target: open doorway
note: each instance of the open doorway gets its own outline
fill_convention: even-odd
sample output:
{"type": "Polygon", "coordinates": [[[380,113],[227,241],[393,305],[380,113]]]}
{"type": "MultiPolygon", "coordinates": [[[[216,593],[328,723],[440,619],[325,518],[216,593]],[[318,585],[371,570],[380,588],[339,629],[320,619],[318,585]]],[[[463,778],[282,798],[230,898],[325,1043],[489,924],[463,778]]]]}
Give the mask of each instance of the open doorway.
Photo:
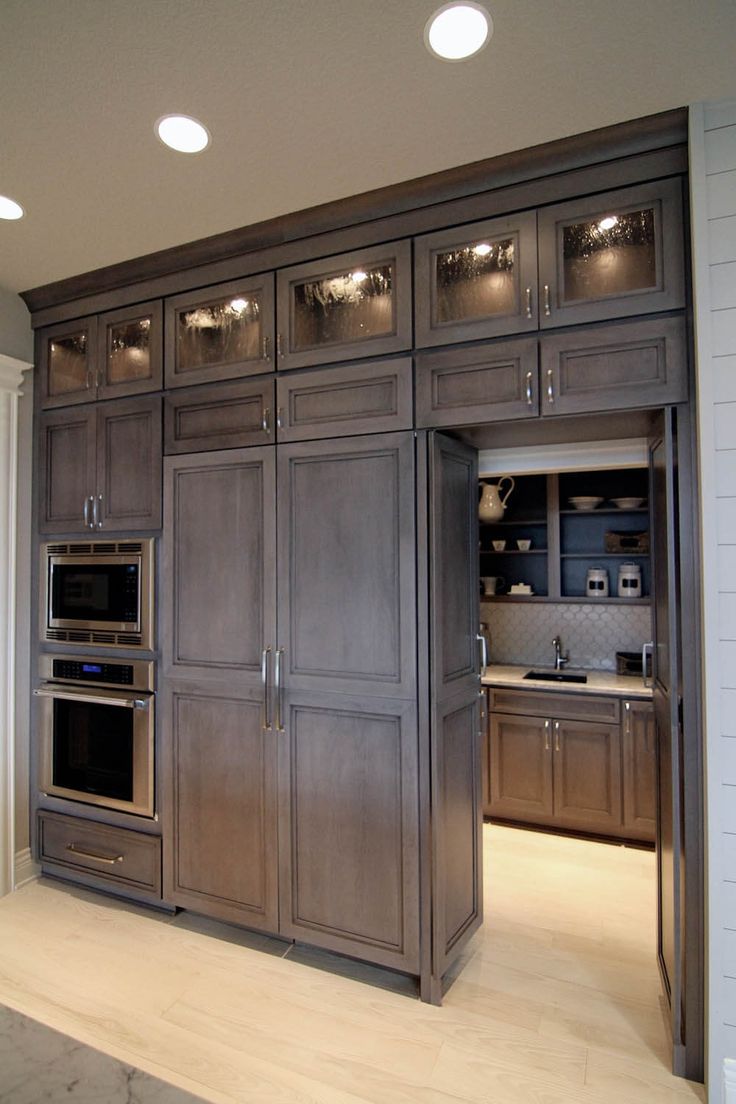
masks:
{"type": "MultiPolygon", "coordinates": [[[[632,1062],[652,1054],[661,1065],[664,1037],[673,1071],[696,1080],[702,1077],[702,884],[696,618],[690,425],[686,409],[559,423],[554,427],[488,427],[457,434],[480,449],[480,471],[498,482],[503,474],[517,477],[520,489],[539,493],[543,476],[547,510],[545,535],[531,492],[526,515],[520,495],[516,521],[528,523],[529,532],[516,532],[512,510],[482,532],[487,543],[477,575],[486,579],[481,618],[490,636],[489,720],[484,774],[487,821],[484,827],[486,889],[485,956],[508,956],[493,971],[507,970],[514,953],[532,966],[525,996],[552,991],[559,1012],[562,988],[576,1007],[569,1010],[576,1024],[588,1024],[583,1011],[588,1001],[626,1020],[632,1062]],[[644,695],[642,674],[616,674],[617,658],[624,664],[653,639],[653,688],[644,695]],[[588,589],[606,570],[608,595],[595,599],[588,589]],[[648,750],[651,775],[645,785],[639,769],[648,750]],[[654,811],[656,851],[644,825],[654,811]],[[631,759],[633,730],[640,740],[639,763],[631,759]],[[561,681],[564,674],[588,676],[584,685],[561,681]],[[512,929],[527,946],[503,944],[512,929]],[[568,627],[550,632],[550,613],[568,627]],[[630,691],[608,680],[632,679],[630,691]],[[604,542],[623,539],[622,553],[604,542]],[[623,584],[633,586],[635,597],[624,598],[623,584]],[[533,669],[542,679],[524,678],[533,669]],[[629,564],[623,580],[617,568],[629,564]]],[[[591,1007],[590,1030],[602,1030],[591,1007]]]]}

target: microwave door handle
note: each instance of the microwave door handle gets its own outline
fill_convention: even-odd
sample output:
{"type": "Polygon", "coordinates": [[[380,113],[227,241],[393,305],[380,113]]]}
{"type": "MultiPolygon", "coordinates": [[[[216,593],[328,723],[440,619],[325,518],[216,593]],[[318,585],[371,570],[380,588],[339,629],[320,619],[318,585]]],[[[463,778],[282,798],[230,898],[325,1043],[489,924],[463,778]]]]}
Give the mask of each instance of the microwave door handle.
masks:
{"type": "Polygon", "coordinates": [[[53,688],[42,687],[34,689],[33,693],[35,696],[74,701],[81,701],[96,704],[113,706],[132,709],[146,709],[149,703],[146,699],[142,699],[131,697],[124,697],[118,698],[86,693],[72,690],[65,690],[53,688]]]}

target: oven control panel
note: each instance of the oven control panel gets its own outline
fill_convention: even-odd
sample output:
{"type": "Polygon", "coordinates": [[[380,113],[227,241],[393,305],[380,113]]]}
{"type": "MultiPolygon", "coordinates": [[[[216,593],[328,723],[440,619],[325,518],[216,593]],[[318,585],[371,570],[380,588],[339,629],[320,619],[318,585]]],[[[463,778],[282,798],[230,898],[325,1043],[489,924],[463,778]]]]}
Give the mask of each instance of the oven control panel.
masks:
{"type": "Polygon", "coordinates": [[[53,678],[58,679],[85,682],[102,682],[130,686],[134,685],[134,674],[132,665],[124,663],[96,663],[74,660],[57,660],[53,661],[53,678]]]}
{"type": "Polygon", "coordinates": [[[39,658],[39,673],[42,680],[113,687],[127,687],[137,690],[154,691],[154,662],[138,660],[116,660],[94,656],[77,656],[42,654],[39,658]]]}

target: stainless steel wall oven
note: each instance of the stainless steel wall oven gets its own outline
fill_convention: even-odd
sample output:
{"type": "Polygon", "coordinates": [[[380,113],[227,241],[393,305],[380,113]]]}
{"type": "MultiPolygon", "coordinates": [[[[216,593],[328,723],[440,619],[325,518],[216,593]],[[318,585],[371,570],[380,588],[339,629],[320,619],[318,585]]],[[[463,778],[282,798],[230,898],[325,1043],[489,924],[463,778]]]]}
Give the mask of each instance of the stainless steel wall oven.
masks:
{"type": "Polygon", "coordinates": [[[149,650],[154,647],[153,630],[154,599],[153,538],[115,542],[87,542],[47,543],[41,546],[41,594],[40,607],[42,640],[75,643],[91,643],[104,646],[133,647],[149,650]]]}
{"type": "Polygon", "coordinates": [[[154,816],[154,717],[153,662],[112,660],[64,655],[42,655],[39,661],[40,673],[44,680],[34,692],[40,699],[40,784],[43,793],[149,817],[154,816]]]}

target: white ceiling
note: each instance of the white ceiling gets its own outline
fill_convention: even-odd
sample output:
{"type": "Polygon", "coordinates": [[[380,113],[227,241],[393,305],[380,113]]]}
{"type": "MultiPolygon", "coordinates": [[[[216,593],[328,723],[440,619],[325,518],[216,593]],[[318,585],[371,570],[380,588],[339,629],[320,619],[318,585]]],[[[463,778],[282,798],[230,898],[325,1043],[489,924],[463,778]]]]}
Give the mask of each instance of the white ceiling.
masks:
{"type": "Polygon", "coordinates": [[[33,0],[0,0],[0,192],[21,201],[28,215],[18,222],[0,222],[0,286],[20,290],[323,202],[538,143],[693,102],[736,95],[736,2],[721,0],[486,0],[496,28],[489,46],[470,62],[447,64],[430,57],[423,44],[423,25],[440,0],[33,0]],[[209,150],[193,157],[177,154],[160,145],[153,132],[154,120],[169,112],[190,113],[205,122],[214,137],[209,150]]]}

